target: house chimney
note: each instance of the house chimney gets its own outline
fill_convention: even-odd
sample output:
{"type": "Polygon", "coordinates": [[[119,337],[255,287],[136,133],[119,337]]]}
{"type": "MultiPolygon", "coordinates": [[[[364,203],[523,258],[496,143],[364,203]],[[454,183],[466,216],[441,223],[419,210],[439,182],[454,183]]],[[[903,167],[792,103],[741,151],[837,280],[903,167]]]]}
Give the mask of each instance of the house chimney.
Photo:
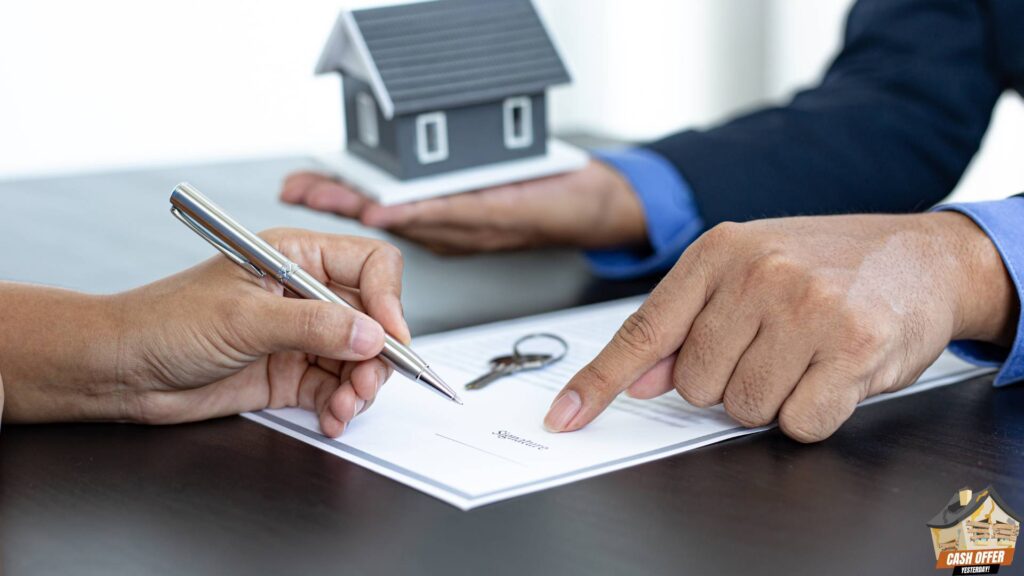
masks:
{"type": "Polygon", "coordinates": [[[964,487],[959,490],[959,502],[961,507],[966,506],[970,501],[972,496],[972,492],[970,488],[964,487]]]}

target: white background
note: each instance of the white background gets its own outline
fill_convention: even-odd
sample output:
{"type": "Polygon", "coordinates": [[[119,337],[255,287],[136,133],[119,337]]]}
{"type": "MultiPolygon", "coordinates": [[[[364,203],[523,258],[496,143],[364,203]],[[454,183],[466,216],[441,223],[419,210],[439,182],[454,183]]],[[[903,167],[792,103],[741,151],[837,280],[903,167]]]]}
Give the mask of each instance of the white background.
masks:
{"type": "MultiPolygon", "coordinates": [[[[5,0],[0,3],[0,178],[291,154],[339,147],[342,139],[338,82],[334,77],[313,77],[312,68],[340,7],[370,5],[374,1],[285,0],[92,0],[5,0]]],[[[552,115],[555,131],[585,131],[625,139],[648,139],[688,126],[707,125],[764,102],[781,102],[797,88],[814,84],[839,46],[843,17],[852,0],[536,0],[576,78],[573,87],[555,90],[552,115]]],[[[958,198],[999,198],[1024,189],[1024,108],[1013,95],[1002,100],[982,153],[957,191],[958,198]]]]}

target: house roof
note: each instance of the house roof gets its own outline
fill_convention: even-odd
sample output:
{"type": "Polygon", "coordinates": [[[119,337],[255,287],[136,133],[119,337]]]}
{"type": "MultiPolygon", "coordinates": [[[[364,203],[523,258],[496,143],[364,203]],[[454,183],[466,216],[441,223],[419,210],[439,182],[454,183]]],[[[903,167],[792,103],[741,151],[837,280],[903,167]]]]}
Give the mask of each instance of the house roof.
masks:
{"type": "Polygon", "coordinates": [[[991,485],[982,491],[972,494],[972,500],[965,506],[959,506],[959,494],[955,493],[949,502],[927,525],[934,528],[948,528],[960,522],[973,513],[983,504],[987,496],[991,497],[995,502],[1006,514],[1020,522],[1021,518],[1008,507],[991,485]]]}
{"type": "Polygon", "coordinates": [[[318,74],[340,71],[364,80],[371,85],[385,117],[480,103],[514,95],[538,93],[550,86],[570,82],[569,74],[531,0],[434,0],[424,2],[342,12],[315,68],[318,74]]]}

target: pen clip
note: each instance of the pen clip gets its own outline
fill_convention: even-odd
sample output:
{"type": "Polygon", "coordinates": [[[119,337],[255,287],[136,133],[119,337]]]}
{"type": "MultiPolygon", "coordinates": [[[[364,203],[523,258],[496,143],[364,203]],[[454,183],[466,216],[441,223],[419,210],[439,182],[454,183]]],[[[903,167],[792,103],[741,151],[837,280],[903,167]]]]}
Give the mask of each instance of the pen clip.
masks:
{"type": "Polygon", "coordinates": [[[237,264],[253,273],[256,277],[261,278],[266,277],[264,272],[226,243],[212,234],[203,226],[188,215],[180,210],[176,207],[172,207],[171,212],[175,217],[203,238],[227,257],[237,264]]]}

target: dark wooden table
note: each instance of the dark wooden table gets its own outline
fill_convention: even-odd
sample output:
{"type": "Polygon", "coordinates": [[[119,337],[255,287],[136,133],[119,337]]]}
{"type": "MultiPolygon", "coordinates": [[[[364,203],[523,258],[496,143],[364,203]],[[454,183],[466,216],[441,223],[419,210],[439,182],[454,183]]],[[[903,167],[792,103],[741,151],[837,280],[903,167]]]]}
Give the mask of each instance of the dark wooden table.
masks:
{"type": "MultiPolygon", "coordinates": [[[[0,437],[0,555],[4,574],[690,574],[936,574],[927,522],[961,485],[994,485],[1009,504],[1024,510],[1024,387],[994,390],[988,377],[861,409],[831,440],[802,446],[773,431],[715,445],[664,460],[466,512],[238,417],[162,429],[125,425],[5,426],[0,437]]],[[[0,278],[58,284],[91,291],[116,291],[155,279],[209,256],[209,249],[166,214],[166,194],[179,179],[190,179],[255,227],[290,225],[345,232],[368,233],[350,224],[273,202],[283,174],[306,163],[300,159],[280,160],[0,183],[0,278]]],[[[408,263],[406,306],[415,332],[424,333],[642,292],[651,282],[605,283],[592,279],[579,256],[565,251],[442,260],[403,243],[408,263]]],[[[1001,573],[1023,573],[1019,565],[1001,573]]]]}

